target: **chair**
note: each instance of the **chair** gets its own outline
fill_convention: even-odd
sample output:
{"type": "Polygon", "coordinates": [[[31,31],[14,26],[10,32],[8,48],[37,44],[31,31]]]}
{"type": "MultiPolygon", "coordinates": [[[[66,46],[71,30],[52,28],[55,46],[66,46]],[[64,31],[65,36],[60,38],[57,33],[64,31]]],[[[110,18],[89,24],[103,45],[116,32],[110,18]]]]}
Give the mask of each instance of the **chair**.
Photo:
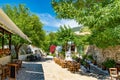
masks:
{"type": "Polygon", "coordinates": [[[119,77],[117,68],[109,68],[109,72],[110,74],[111,80],[113,80],[114,77],[116,80],[120,80],[120,77],[119,77]]]}
{"type": "Polygon", "coordinates": [[[3,67],[1,63],[0,65],[0,75],[1,79],[0,80],[1,80],[5,79],[5,75],[3,73],[3,67]]]}
{"type": "Polygon", "coordinates": [[[80,68],[80,63],[76,63],[76,69],[75,67],[76,71],[77,72],[78,72],[80,68]]]}

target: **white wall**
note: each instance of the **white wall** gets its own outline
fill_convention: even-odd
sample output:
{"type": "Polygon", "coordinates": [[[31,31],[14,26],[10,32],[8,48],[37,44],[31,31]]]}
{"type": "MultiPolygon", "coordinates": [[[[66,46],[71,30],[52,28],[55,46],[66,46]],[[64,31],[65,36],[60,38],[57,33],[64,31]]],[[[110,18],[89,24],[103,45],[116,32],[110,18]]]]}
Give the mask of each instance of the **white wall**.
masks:
{"type": "Polygon", "coordinates": [[[32,55],[31,54],[28,54],[24,55],[19,55],[19,60],[26,60],[26,58],[28,55],[32,55]]]}

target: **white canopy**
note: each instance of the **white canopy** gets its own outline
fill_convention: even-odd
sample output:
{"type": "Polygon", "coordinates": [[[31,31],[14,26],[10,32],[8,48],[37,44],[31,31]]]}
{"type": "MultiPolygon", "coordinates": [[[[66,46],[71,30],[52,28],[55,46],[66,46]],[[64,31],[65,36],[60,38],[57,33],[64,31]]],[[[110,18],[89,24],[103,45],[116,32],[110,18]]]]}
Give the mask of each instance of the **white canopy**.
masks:
{"type": "Polygon", "coordinates": [[[31,44],[31,42],[27,36],[17,27],[14,23],[5,13],[1,8],[0,10],[0,22],[2,25],[0,27],[1,27],[6,30],[10,32],[14,33],[18,35],[24,39],[30,42],[31,44]]]}

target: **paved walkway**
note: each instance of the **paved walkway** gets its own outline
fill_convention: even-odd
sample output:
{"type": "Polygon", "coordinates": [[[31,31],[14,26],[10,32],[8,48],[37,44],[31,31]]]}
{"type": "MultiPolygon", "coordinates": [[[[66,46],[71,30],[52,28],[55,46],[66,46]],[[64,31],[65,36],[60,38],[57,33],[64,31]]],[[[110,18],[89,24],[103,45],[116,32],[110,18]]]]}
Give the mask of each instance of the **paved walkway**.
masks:
{"type": "Polygon", "coordinates": [[[90,75],[85,75],[81,74],[81,71],[77,73],[71,73],[71,72],[66,69],[68,68],[61,68],[61,66],[60,66],[53,62],[55,61],[51,60],[51,58],[46,58],[46,59],[40,62],[23,62],[23,64],[21,70],[20,69],[17,76],[17,80],[108,80],[106,79],[99,79],[90,75]]]}
{"type": "Polygon", "coordinates": [[[60,66],[56,64],[52,61],[46,61],[48,62],[44,62],[42,63],[44,71],[45,80],[96,80],[98,79],[89,76],[81,75],[78,73],[72,73],[66,69],[65,68],[61,68],[60,66]]]}

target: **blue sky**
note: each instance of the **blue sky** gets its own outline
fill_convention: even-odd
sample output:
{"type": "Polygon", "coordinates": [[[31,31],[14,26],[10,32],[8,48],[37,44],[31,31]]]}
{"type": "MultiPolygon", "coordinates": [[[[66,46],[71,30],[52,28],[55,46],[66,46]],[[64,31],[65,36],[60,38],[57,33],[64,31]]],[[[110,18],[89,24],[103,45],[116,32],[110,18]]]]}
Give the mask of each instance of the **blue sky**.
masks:
{"type": "Polygon", "coordinates": [[[40,21],[44,24],[43,29],[48,32],[54,31],[54,32],[58,30],[61,24],[62,25],[68,25],[72,27],[75,27],[80,25],[74,20],[69,20],[61,19],[57,19],[55,18],[55,14],[53,9],[51,5],[51,0],[0,0],[0,7],[1,7],[6,4],[9,4],[13,6],[17,6],[19,4],[25,4],[27,8],[28,7],[29,8],[31,12],[38,15],[40,19],[40,21]]]}

